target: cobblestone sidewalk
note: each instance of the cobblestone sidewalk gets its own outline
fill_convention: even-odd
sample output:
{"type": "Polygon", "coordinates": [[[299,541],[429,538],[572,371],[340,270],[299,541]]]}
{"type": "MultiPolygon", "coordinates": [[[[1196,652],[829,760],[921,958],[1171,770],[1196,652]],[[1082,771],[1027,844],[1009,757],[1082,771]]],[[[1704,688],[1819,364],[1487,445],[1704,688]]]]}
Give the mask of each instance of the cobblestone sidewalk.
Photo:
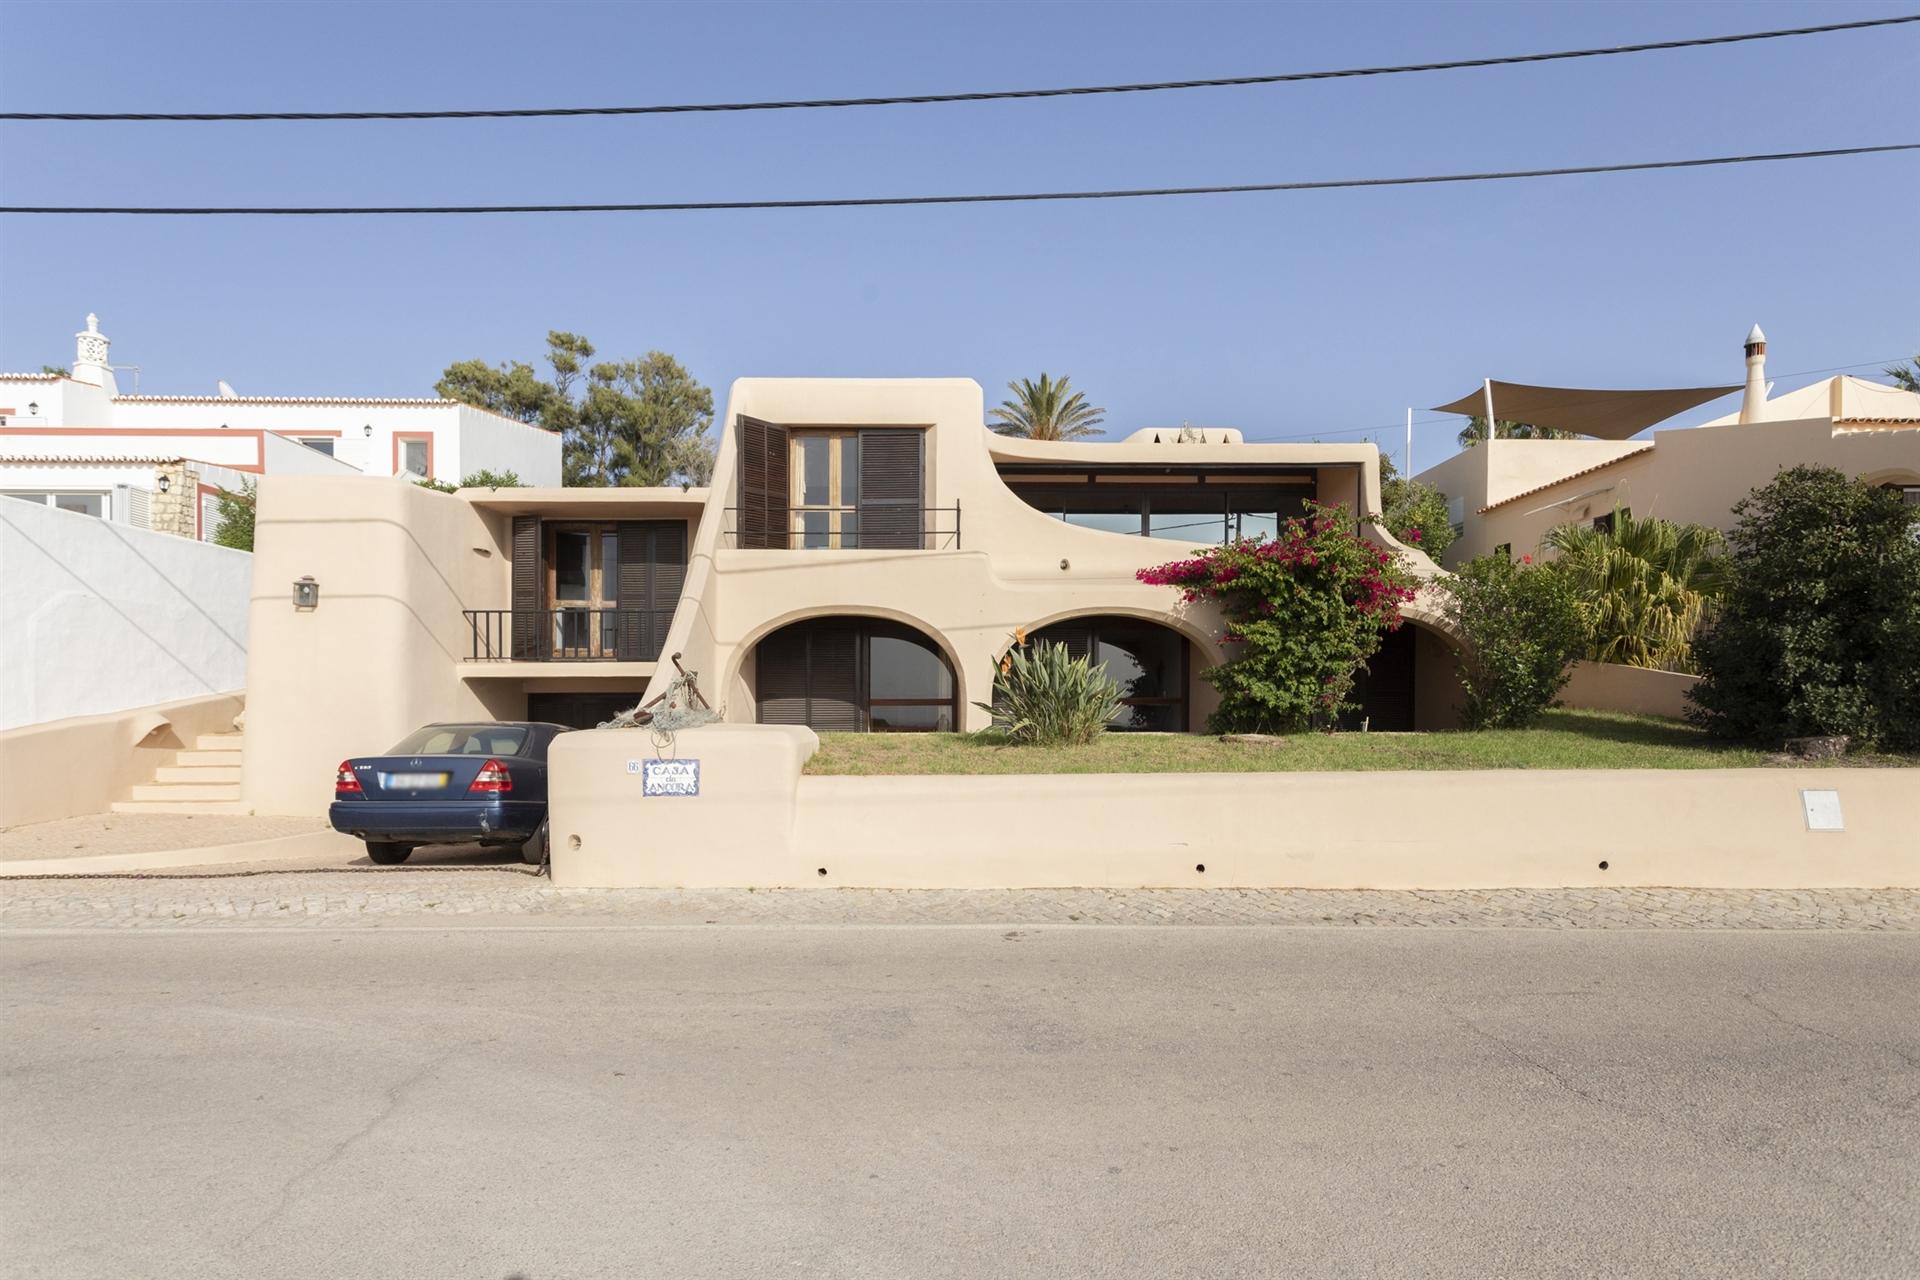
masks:
{"type": "Polygon", "coordinates": [[[519,871],[382,870],[378,872],[4,882],[0,890],[0,927],[215,928],[234,925],[323,928],[495,921],[632,925],[1030,924],[1586,929],[1728,929],[1920,931],[1920,890],[1739,890],[1611,889],[1426,891],[1214,890],[563,890],[519,871]]]}

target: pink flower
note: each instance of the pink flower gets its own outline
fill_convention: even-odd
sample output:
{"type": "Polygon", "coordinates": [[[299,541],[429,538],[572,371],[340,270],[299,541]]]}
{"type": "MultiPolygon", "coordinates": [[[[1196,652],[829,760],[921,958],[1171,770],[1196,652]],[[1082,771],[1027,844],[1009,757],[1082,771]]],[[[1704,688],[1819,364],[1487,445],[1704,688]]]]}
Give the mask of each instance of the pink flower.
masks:
{"type": "Polygon", "coordinates": [[[1533,558],[1529,553],[1522,556],[1522,565],[1531,565],[1533,562],[1533,558]]]}
{"type": "Polygon", "coordinates": [[[1408,536],[1409,541],[1416,543],[1420,542],[1422,538],[1421,531],[1417,529],[1409,529],[1408,536]]]}

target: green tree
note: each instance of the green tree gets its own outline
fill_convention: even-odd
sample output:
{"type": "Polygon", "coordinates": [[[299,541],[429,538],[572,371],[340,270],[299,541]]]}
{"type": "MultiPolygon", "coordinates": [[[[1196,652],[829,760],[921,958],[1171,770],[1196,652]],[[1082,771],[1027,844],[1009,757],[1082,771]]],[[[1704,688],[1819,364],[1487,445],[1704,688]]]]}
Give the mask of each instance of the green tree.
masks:
{"type": "Polygon", "coordinates": [[[1887,367],[1882,371],[1894,380],[1895,385],[1906,391],[1920,393],[1920,355],[1916,355],[1911,362],[1899,363],[1887,367]]]}
{"type": "Polygon", "coordinates": [[[554,431],[563,437],[563,472],[565,484],[595,487],[707,483],[711,476],[715,445],[709,433],[713,414],[712,393],[671,356],[656,350],[634,360],[592,362],[596,350],[584,336],[553,330],[548,336],[549,379],[541,379],[533,367],[520,361],[494,366],[477,359],[450,364],[435,388],[442,395],[554,431]]]}
{"type": "Polygon", "coordinates": [[[1772,746],[1789,737],[1848,735],[1860,746],[1920,750],[1920,509],[1903,503],[1899,494],[1847,476],[1834,468],[1802,466],[1784,470],[1733,508],[1739,520],[1729,536],[1728,584],[1721,611],[1694,644],[1702,681],[1691,691],[1695,719],[1718,736],[1772,746]]]}
{"type": "MultiPolygon", "coordinates": [[[[1578,433],[1561,429],[1507,420],[1496,420],[1493,438],[1522,440],[1579,439],[1578,433]]],[[[1472,447],[1488,437],[1486,417],[1471,416],[1467,426],[1458,433],[1457,441],[1462,448],[1472,447]]]]}
{"type": "Polygon", "coordinates": [[[257,499],[257,483],[248,479],[243,481],[239,492],[224,491],[216,494],[216,523],[211,541],[220,546],[251,552],[254,548],[257,499]]]}
{"type": "Polygon", "coordinates": [[[1399,474],[1391,458],[1384,453],[1380,455],[1383,522],[1390,533],[1403,544],[1417,547],[1436,562],[1456,538],[1450,519],[1447,496],[1435,488],[1399,474]]]}
{"type": "Polygon", "coordinates": [[[70,377],[70,370],[67,366],[43,364],[40,369],[40,373],[70,377]]]}
{"type": "Polygon", "coordinates": [[[1526,728],[1547,710],[1569,678],[1571,665],[1588,647],[1589,635],[1571,579],[1549,568],[1495,554],[1470,559],[1453,574],[1434,581],[1448,619],[1465,648],[1458,667],[1464,693],[1463,720],[1467,728],[1526,728]]]}
{"type": "Polygon", "coordinates": [[[1048,441],[1074,440],[1105,433],[1100,428],[1105,410],[1087,404],[1083,393],[1070,391],[1070,378],[1064,377],[1054,382],[1044,371],[1037,382],[1025,379],[1007,384],[1014,396],[989,412],[992,429],[999,434],[1048,441]]]}
{"type": "Polygon", "coordinates": [[[1592,637],[1591,657],[1602,662],[1691,672],[1693,639],[1719,596],[1724,581],[1719,558],[1723,539],[1715,529],[1656,518],[1635,518],[1627,509],[1615,509],[1611,528],[1564,524],[1550,531],[1543,545],[1559,553],[1552,566],[1573,582],[1592,637]]]}

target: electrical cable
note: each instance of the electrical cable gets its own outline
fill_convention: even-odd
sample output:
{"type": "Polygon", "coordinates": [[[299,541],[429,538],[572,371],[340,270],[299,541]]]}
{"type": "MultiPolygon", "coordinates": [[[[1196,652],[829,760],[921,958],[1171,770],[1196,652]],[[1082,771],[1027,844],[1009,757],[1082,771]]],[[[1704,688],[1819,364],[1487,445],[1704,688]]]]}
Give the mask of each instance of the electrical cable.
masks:
{"type": "Polygon", "coordinates": [[[1920,142],[1803,151],[1536,169],[1377,178],[1080,191],[762,200],[513,205],[352,206],[0,206],[0,214],[174,216],[332,216],[477,215],[555,213],[639,213],[1025,203],[1282,192],[1469,183],[1523,179],[1685,169],[1852,156],[1920,150],[1920,142]]]}
{"type": "Polygon", "coordinates": [[[1920,22],[1918,14],[1810,26],[1560,51],[1407,64],[1217,78],[1087,86],[843,98],[590,107],[336,111],[187,112],[0,112],[0,120],[48,122],[261,122],[382,121],[648,115],[821,109],[1017,100],[1267,85],[1518,65],[1724,45],[1884,27],[1920,22]]]}

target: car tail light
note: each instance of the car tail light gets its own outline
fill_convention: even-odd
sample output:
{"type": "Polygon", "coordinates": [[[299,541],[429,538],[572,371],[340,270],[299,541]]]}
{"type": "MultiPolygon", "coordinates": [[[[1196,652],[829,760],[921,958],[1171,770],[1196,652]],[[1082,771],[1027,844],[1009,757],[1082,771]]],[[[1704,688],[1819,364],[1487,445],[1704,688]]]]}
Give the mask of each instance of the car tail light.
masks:
{"type": "Polygon", "coordinates": [[[351,768],[350,761],[343,761],[338,768],[335,784],[336,796],[363,794],[363,788],[351,768]]]}
{"type": "Polygon", "coordinates": [[[470,793],[503,793],[512,791],[512,779],[507,767],[498,760],[490,758],[483,764],[469,788],[470,793]]]}

